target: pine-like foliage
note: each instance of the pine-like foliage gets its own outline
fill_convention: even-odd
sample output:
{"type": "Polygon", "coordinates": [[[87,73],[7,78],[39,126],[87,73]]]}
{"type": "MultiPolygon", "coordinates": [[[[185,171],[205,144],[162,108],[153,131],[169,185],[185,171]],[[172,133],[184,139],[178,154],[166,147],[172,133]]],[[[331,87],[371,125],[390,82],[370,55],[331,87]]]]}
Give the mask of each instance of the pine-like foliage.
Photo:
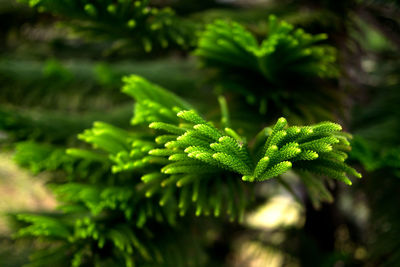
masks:
{"type": "MultiPolygon", "coordinates": [[[[16,235],[41,237],[46,240],[57,240],[59,245],[36,255],[31,266],[42,266],[51,262],[62,263],[67,258],[72,266],[106,262],[110,264],[149,266],[195,266],[200,263],[200,259],[189,263],[178,260],[199,251],[194,247],[183,248],[179,246],[180,238],[190,238],[189,234],[177,236],[175,231],[184,230],[181,226],[177,228],[177,215],[183,216],[189,212],[198,216],[202,215],[227,216],[232,220],[242,221],[245,209],[252,199],[252,182],[264,181],[278,176],[290,170],[321,174],[351,184],[347,175],[361,176],[344,162],[350,148],[346,135],[340,132],[341,126],[330,121],[311,126],[288,126],[285,119],[281,118],[271,127],[265,128],[252,140],[251,145],[231,127],[225,99],[219,98],[223,112],[221,122],[210,122],[201,117],[191,105],[170,92],[138,76],[125,77],[123,91],[136,100],[133,117],[131,123],[135,126],[133,131],[125,130],[104,122],[96,122],[93,127],[80,134],[79,138],[92,145],[94,150],[72,148],[56,156],[60,163],[45,157],[43,168],[51,170],[73,170],[70,182],[53,185],[53,190],[63,204],[59,207],[62,212],[56,215],[32,214],[17,214],[16,219],[26,224],[16,235]]],[[[17,160],[23,162],[28,156],[17,153],[17,160]]],[[[40,162],[40,155],[36,155],[40,162]]]]}
{"type": "Polygon", "coordinates": [[[335,65],[336,57],[336,52],[334,48],[321,42],[327,39],[327,34],[312,35],[299,28],[295,29],[294,26],[284,21],[278,21],[275,16],[270,16],[268,24],[268,36],[259,44],[255,36],[241,25],[235,22],[219,20],[206,26],[206,30],[201,34],[198,47],[195,52],[205,66],[216,68],[218,72],[217,78],[223,90],[236,92],[246,96],[248,103],[256,105],[261,113],[265,114],[270,104],[281,112],[287,109],[302,113],[308,113],[303,109],[314,110],[326,109],[335,97],[327,96],[316,98],[314,91],[316,86],[315,82],[320,78],[332,78],[337,77],[338,71],[335,65]],[[294,102],[287,102],[294,99],[294,102]]]}
{"type": "MultiPolygon", "coordinates": [[[[3,186],[10,180],[16,185],[7,163],[0,162],[0,192],[4,193],[1,209],[9,209],[16,240],[4,231],[0,215],[0,266],[20,266],[28,261],[27,255],[34,251],[29,266],[249,266],[270,257],[278,258],[282,266],[397,266],[400,261],[400,216],[396,205],[399,201],[400,154],[399,67],[400,28],[398,0],[299,1],[141,0],[5,0],[0,3],[0,150],[14,153],[14,161],[47,182],[59,204],[57,209],[45,212],[15,211],[17,204],[29,197],[3,186]],[[264,227],[274,215],[256,225],[253,220],[274,204],[287,204],[273,201],[276,196],[295,201],[298,218],[294,224],[264,227]],[[365,179],[356,182],[352,177],[361,175],[348,165],[348,161],[363,169],[365,179]],[[341,126],[328,121],[340,121],[354,136],[344,133],[341,126]],[[132,119],[132,99],[125,94],[134,98],[134,115],[132,119]],[[279,14],[279,19],[268,14],[279,14]]],[[[293,214],[287,209],[279,214],[287,218],[293,214]]],[[[35,200],[28,209],[37,207],[35,200]]]]}
{"type": "Polygon", "coordinates": [[[168,46],[191,47],[195,45],[195,37],[194,32],[196,27],[191,21],[184,21],[176,16],[174,11],[170,8],[158,8],[150,6],[149,0],[134,1],[128,0],[113,1],[109,0],[105,1],[97,0],[84,1],[74,0],[20,0],[21,2],[28,3],[42,12],[49,12],[69,18],[68,26],[87,35],[92,35],[96,37],[103,37],[113,41],[118,40],[124,42],[129,45],[140,43],[146,52],[150,52],[154,47],[161,48],[167,48],[168,46]]]}

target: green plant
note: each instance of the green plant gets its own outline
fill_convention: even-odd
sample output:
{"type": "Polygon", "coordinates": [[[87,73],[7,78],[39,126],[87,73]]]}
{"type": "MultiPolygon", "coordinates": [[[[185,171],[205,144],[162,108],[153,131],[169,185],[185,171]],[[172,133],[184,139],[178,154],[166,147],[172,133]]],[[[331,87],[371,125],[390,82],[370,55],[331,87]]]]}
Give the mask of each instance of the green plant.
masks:
{"type": "Polygon", "coordinates": [[[284,21],[278,21],[275,16],[270,16],[268,23],[268,36],[259,44],[255,36],[238,23],[219,20],[207,26],[205,31],[201,34],[198,47],[194,53],[201,59],[204,66],[213,68],[217,70],[216,78],[222,91],[233,91],[246,97],[247,102],[258,107],[260,113],[265,114],[272,108],[272,112],[277,109],[279,113],[286,110],[290,110],[294,113],[308,113],[303,109],[312,110],[325,110],[336,97],[330,96],[314,95],[316,82],[320,78],[332,78],[337,77],[339,73],[335,64],[336,58],[336,52],[334,48],[320,42],[327,39],[327,34],[310,35],[300,28],[296,29],[290,24],[284,21]]]}
{"type": "MultiPolygon", "coordinates": [[[[65,250],[70,251],[73,266],[91,262],[100,263],[105,255],[114,260],[124,258],[127,266],[133,266],[134,262],[152,262],[158,264],[171,262],[168,255],[162,255],[163,248],[146,247],[149,242],[159,245],[158,234],[153,240],[144,232],[154,233],[154,221],[164,222],[172,228],[176,223],[176,215],[183,216],[193,211],[197,217],[201,215],[228,216],[232,220],[242,221],[245,209],[251,201],[252,182],[268,180],[290,170],[315,173],[351,184],[346,174],[362,177],[344,162],[350,147],[345,134],[341,133],[341,125],[325,122],[311,126],[288,126],[284,118],[279,119],[274,126],[263,129],[253,140],[251,147],[245,138],[232,129],[225,100],[221,97],[222,118],[220,122],[206,121],[186,102],[168,91],[137,76],[125,77],[124,91],[136,100],[134,116],[131,122],[135,128],[129,131],[101,122],[96,122],[93,128],[83,132],[78,138],[92,145],[95,150],[71,148],[55,158],[63,163],[56,163],[50,158],[37,159],[49,170],[65,170],[69,175],[71,182],[53,185],[53,190],[62,203],[60,215],[45,215],[23,214],[16,215],[17,219],[28,224],[19,231],[17,236],[40,236],[46,239],[63,241],[56,250],[47,251],[37,261],[38,266],[54,257],[61,257],[65,250]],[[88,246],[89,242],[98,249],[92,251],[88,246]]],[[[16,159],[22,163],[23,155],[17,150],[16,159]]],[[[28,149],[38,155],[38,148],[30,147],[28,149]]]]}
{"type": "MultiPolygon", "coordinates": [[[[14,161],[36,174],[45,173],[52,191],[59,201],[58,209],[50,212],[19,212],[12,215],[16,238],[40,240],[39,250],[32,256],[29,266],[221,266],[227,257],[217,245],[215,232],[247,232],[246,213],[267,200],[275,188],[286,190],[296,200],[321,209],[323,202],[332,202],[340,181],[351,186],[350,176],[362,176],[345,162],[349,152],[351,135],[342,131],[341,125],[326,120],[343,121],[338,116],[342,107],[336,51],[326,34],[311,34],[273,16],[259,25],[253,25],[252,14],[257,14],[257,20],[265,20],[265,13],[255,9],[239,15],[235,9],[218,11],[248,22],[246,26],[227,20],[218,20],[210,24],[202,22],[201,14],[178,16],[166,5],[180,6],[180,2],[111,0],[63,1],[37,0],[28,2],[40,12],[46,13],[44,20],[61,21],[86,39],[69,39],[63,36],[51,40],[53,47],[37,48],[38,57],[27,61],[11,57],[0,61],[1,100],[0,129],[5,133],[1,142],[15,149],[14,161]],[[64,49],[63,59],[40,60],[52,51],[64,49]],[[124,93],[134,99],[133,118],[126,111],[132,107],[124,93]],[[203,72],[193,71],[196,62],[202,63],[203,72]],[[114,91],[122,85],[123,95],[114,91]],[[87,46],[88,36],[96,41],[87,46]],[[101,56],[102,64],[94,63],[101,56]]],[[[230,239],[225,246],[233,246],[230,239]]]]}

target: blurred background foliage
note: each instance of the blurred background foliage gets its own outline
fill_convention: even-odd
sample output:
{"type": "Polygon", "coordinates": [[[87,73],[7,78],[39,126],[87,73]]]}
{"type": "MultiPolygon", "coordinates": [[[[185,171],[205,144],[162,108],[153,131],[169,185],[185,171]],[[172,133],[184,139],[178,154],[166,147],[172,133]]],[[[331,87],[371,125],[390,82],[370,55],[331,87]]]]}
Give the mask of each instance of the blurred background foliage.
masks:
{"type": "MultiPolygon", "coordinates": [[[[140,15],[117,8],[112,4],[105,6],[106,11],[92,4],[102,1],[24,1],[2,0],[0,4],[0,185],[1,198],[0,207],[2,213],[25,211],[46,213],[55,207],[55,199],[42,185],[47,182],[61,183],[73,176],[86,177],[88,170],[101,173],[109,166],[78,164],[65,153],[65,148],[71,146],[86,148],[75,136],[99,120],[127,129],[132,113],[132,100],[120,91],[123,75],[137,74],[176,93],[212,118],[218,116],[218,103],[215,96],[223,93],[228,100],[233,124],[250,136],[258,132],[256,125],[266,126],[284,114],[290,123],[302,124],[313,123],[328,119],[340,122],[353,136],[350,158],[352,164],[362,171],[364,178],[348,188],[336,183],[330,185],[323,198],[320,191],[313,191],[298,182],[299,178],[291,172],[283,177],[292,182],[295,195],[300,197],[303,205],[273,181],[261,184],[255,193],[256,201],[241,224],[207,218],[185,218],[184,225],[189,226],[195,240],[176,240],[197,248],[196,264],[203,266],[400,266],[400,213],[398,207],[400,200],[400,58],[400,1],[385,0],[318,1],[314,0],[220,0],[155,0],[138,2],[142,7],[140,15]],[[284,48],[272,58],[261,57],[257,68],[242,63],[222,62],[207,55],[207,46],[202,46],[200,33],[218,18],[239,22],[259,43],[272,34],[270,14],[312,34],[327,34],[320,47],[330,47],[320,53],[333,55],[329,75],[306,75],[291,69],[292,65],[276,65],[286,56],[284,48]],[[262,67],[275,70],[278,75],[267,76],[262,67]],[[17,168],[13,162],[37,175],[31,178],[27,171],[17,168]]],[[[19,266],[28,262],[28,255],[35,249],[44,246],[37,240],[14,240],[3,216],[0,225],[0,266],[19,266]]],[[[184,237],[188,228],[171,231],[166,225],[160,232],[160,243],[168,239],[167,235],[184,237]]],[[[129,7],[135,1],[119,1],[129,7]]],[[[300,66],[303,71],[310,67],[307,62],[300,66]]]]}

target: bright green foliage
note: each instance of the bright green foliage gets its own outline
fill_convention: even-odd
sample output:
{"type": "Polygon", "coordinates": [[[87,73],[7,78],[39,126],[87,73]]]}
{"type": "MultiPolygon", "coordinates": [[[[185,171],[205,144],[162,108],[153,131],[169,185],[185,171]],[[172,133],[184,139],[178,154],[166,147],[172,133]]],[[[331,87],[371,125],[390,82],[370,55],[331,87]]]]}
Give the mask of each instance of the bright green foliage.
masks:
{"type": "MultiPolygon", "coordinates": [[[[16,237],[33,239],[28,250],[42,249],[31,257],[30,266],[219,266],[232,264],[231,255],[239,266],[248,263],[237,244],[278,249],[287,265],[333,265],[337,263],[395,266],[400,260],[400,223],[397,206],[387,204],[399,202],[400,153],[398,133],[400,128],[398,67],[388,74],[387,67],[397,65],[398,23],[394,1],[320,1],[316,9],[315,1],[266,1],[174,0],[7,0],[0,4],[2,52],[0,63],[0,147],[15,150],[15,161],[35,174],[42,173],[59,203],[58,209],[47,213],[25,212],[13,215],[16,237]],[[300,203],[305,204],[305,223],[302,228],[281,226],[271,229],[260,229],[241,223],[247,212],[255,209],[276,194],[280,194],[284,188],[300,203]],[[352,177],[361,175],[348,165],[348,154],[369,172],[368,178],[350,191],[337,181],[351,184],[352,177]],[[344,231],[364,230],[366,224],[370,234],[365,239],[353,234],[346,238],[324,238],[344,231]],[[322,206],[322,212],[314,212],[310,206],[332,201],[337,194],[347,205],[322,206]],[[355,137],[350,146],[351,135],[343,133],[340,125],[328,121],[344,121],[355,137]],[[123,84],[123,92],[135,99],[133,119],[131,100],[115,90],[123,84]],[[16,5],[12,1],[28,4],[38,12],[16,5]],[[352,86],[360,89],[361,97],[352,95],[352,86]],[[193,71],[198,62],[203,63],[204,71],[193,71]],[[146,79],[173,90],[179,97],[146,79]],[[273,12],[292,24],[276,20],[273,12]],[[358,105],[359,109],[350,115],[350,111],[358,105]]],[[[0,265],[21,265],[25,258],[19,246],[0,249],[0,265]],[[9,262],[9,250],[18,255],[18,263],[9,262]]]]}
{"type": "Polygon", "coordinates": [[[146,52],[150,52],[154,47],[163,48],[170,46],[191,47],[194,45],[195,35],[194,36],[195,27],[192,22],[184,22],[176,16],[174,11],[170,8],[165,8],[159,9],[155,7],[151,7],[148,0],[135,1],[127,0],[115,1],[109,0],[105,1],[95,0],[86,1],[72,0],[20,0],[21,2],[28,3],[31,7],[35,7],[41,12],[49,12],[64,16],[72,20],[67,24],[78,31],[88,34],[93,34],[97,37],[104,37],[115,41],[119,39],[124,41],[131,45],[139,42],[146,52]]]}
{"type": "Polygon", "coordinates": [[[180,111],[177,116],[193,123],[192,127],[188,129],[188,124],[184,123],[186,131],[179,136],[178,126],[168,125],[171,127],[158,127],[159,123],[151,123],[150,128],[161,129],[177,135],[176,141],[170,141],[165,144],[166,149],[173,150],[175,154],[168,153],[170,159],[178,161],[165,166],[162,170],[166,174],[190,173],[193,166],[201,172],[217,172],[217,167],[235,172],[244,176],[243,181],[260,181],[275,177],[287,171],[293,167],[332,177],[351,184],[346,174],[350,174],[360,177],[358,173],[343,163],[345,152],[350,148],[346,138],[339,133],[341,126],[327,121],[313,126],[299,127],[287,127],[285,118],[280,118],[273,128],[271,134],[264,137],[265,143],[259,151],[253,151],[247,144],[242,142],[243,138],[236,139],[225,132],[219,130],[203,120],[198,114],[192,111],[180,111]],[[251,152],[262,157],[258,162],[254,162],[251,152]],[[203,163],[203,168],[197,167],[198,161],[203,163]],[[186,159],[183,152],[187,154],[186,159]],[[199,124],[196,122],[204,122],[199,124]]]}
{"type": "MultiPolygon", "coordinates": [[[[242,220],[246,206],[250,203],[252,186],[243,182],[262,181],[276,177],[292,169],[320,174],[351,184],[348,174],[360,177],[358,173],[343,162],[350,147],[345,134],[341,133],[341,126],[327,121],[311,126],[288,126],[285,119],[281,118],[270,128],[265,128],[257,136],[253,145],[249,145],[245,138],[229,127],[221,129],[215,124],[202,118],[191,106],[172,93],[138,76],[125,77],[123,91],[136,100],[132,123],[135,127],[135,131],[125,130],[104,122],[95,122],[92,128],[84,131],[78,138],[92,145],[95,150],[72,148],[65,153],[53,148],[42,148],[51,153],[34,154],[36,165],[29,161],[28,148],[17,153],[17,161],[29,163],[35,171],[47,170],[74,170],[70,183],[53,185],[53,190],[63,205],[59,206],[63,213],[58,216],[34,215],[20,215],[17,219],[27,222],[28,226],[20,230],[19,235],[31,235],[64,240],[74,255],[72,265],[77,266],[96,256],[81,242],[88,239],[101,251],[112,247],[113,258],[125,259],[125,266],[133,266],[133,262],[168,262],[169,256],[162,253],[162,245],[155,247],[149,243],[158,244],[157,240],[149,239],[155,222],[166,222],[166,227],[176,226],[176,214],[183,216],[191,211],[196,215],[228,215],[231,220],[242,220]],[[78,175],[79,164],[88,167],[98,168],[97,172],[89,168],[87,175],[78,175]],[[59,234],[57,229],[63,229],[59,234]]],[[[304,181],[313,189],[312,182],[322,188],[314,189],[316,198],[321,194],[322,199],[329,200],[329,194],[324,191],[323,183],[309,179],[304,181]]],[[[221,124],[225,126],[229,124],[229,115],[225,101],[220,99],[223,112],[221,124]]],[[[29,142],[20,146],[31,146],[29,142]]],[[[37,147],[31,151],[41,151],[37,147]]],[[[51,257],[51,250],[46,257],[51,257]]]]}
{"type": "MultiPolygon", "coordinates": [[[[150,123],[149,127],[156,130],[153,134],[133,135],[108,125],[96,123],[93,129],[85,132],[81,138],[110,153],[110,158],[114,163],[113,172],[132,170],[139,171],[154,169],[160,171],[143,174],[142,180],[148,187],[145,196],[150,197],[156,194],[160,195],[162,205],[172,198],[172,187],[191,186],[192,200],[197,204],[197,214],[208,214],[210,208],[216,209],[222,205],[213,199],[213,191],[217,180],[222,179],[219,183],[226,184],[225,177],[241,175],[245,181],[261,181],[275,177],[293,168],[313,172],[352,184],[346,174],[361,176],[343,162],[350,147],[345,135],[340,133],[341,126],[333,123],[325,122],[312,126],[296,126],[288,127],[285,118],[280,118],[270,131],[263,130],[264,136],[258,136],[259,146],[249,147],[245,139],[230,129],[221,130],[205,120],[193,110],[181,110],[189,106],[175,96],[137,76],[132,76],[125,79],[126,85],[123,90],[133,96],[137,102],[135,108],[135,115],[132,121],[134,125],[150,123]],[[203,201],[198,196],[205,196],[203,201]]],[[[184,214],[188,205],[181,204],[180,214],[184,214]]],[[[241,191],[241,186],[237,185],[235,190],[241,191]]],[[[233,179],[232,183],[237,184],[238,180],[233,179]]],[[[229,200],[229,194],[220,199],[226,198],[229,200]]]]}
{"type": "Polygon", "coordinates": [[[323,77],[333,77],[337,75],[337,70],[333,64],[336,58],[334,48],[316,44],[319,42],[328,38],[325,34],[313,35],[306,33],[301,29],[294,30],[294,27],[284,21],[278,22],[275,16],[270,16],[269,21],[269,31],[268,36],[260,45],[252,34],[237,23],[218,20],[213,24],[207,25],[207,29],[201,36],[196,54],[208,65],[215,66],[221,66],[232,69],[239,68],[259,72],[270,82],[275,83],[279,81],[283,73],[289,74],[293,72],[299,75],[307,75],[323,77]]]}
{"type": "MultiPolygon", "coordinates": [[[[338,76],[338,71],[335,65],[336,52],[333,47],[320,43],[328,38],[326,34],[311,35],[301,29],[297,29],[284,21],[278,22],[275,16],[269,16],[269,35],[259,44],[255,37],[241,25],[235,22],[220,20],[206,26],[206,30],[201,34],[198,47],[195,53],[201,60],[206,67],[216,68],[219,72],[217,78],[222,88],[227,91],[233,91],[245,95],[249,103],[259,105],[259,111],[265,115],[267,108],[267,104],[271,101],[281,110],[283,102],[287,101],[287,94],[292,94],[291,97],[299,102],[310,102],[309,106],[313,106],[322,100],[315,101],[312,91],[315,86],[312,82],[319,78],[330,78],[338,76]],[[306,87],[300,92],[307,95],[306,97],[291,91],[293,87],[306,87]]],[[[292,110],[301,111],[305,107],[296,107],[296,102],[284,106],[292,110]]]]}

